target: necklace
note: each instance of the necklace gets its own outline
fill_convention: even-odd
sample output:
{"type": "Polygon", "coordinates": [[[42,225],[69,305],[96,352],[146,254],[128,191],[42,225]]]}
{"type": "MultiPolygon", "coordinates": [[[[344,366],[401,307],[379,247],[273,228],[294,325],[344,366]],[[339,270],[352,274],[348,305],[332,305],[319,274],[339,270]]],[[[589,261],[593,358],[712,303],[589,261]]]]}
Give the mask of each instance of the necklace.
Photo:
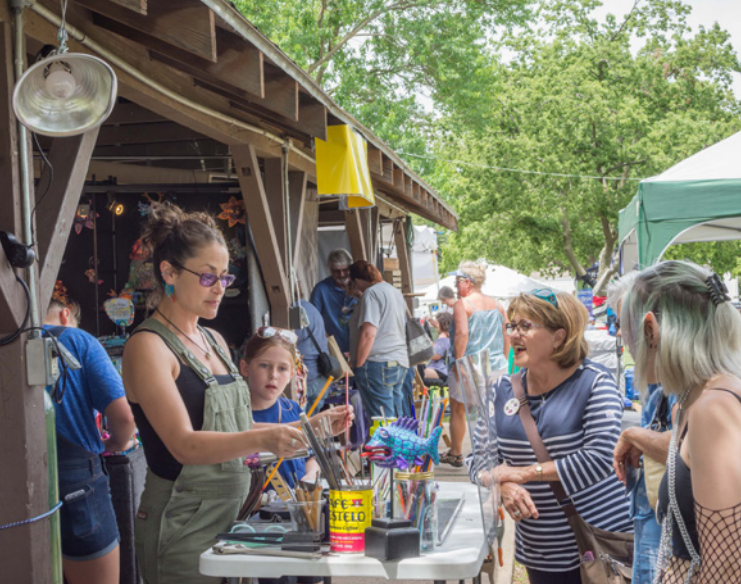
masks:
{"type": "MultiPolygon", "coordinates": [[[[172,326],[175,330],[181,334],[197,347],[200,351],[204,353],[205,357],[210,360],[211,356],[210,348],[205,349],[191,337],[185,333],[180,329],[157,308],[156,312],[160,314],[164,320],[172,326]]],[[[210,347],[208,343],[204,337],[203,332],[199,330],[203,342],[205,343],[206,347],[210,347]]]]}

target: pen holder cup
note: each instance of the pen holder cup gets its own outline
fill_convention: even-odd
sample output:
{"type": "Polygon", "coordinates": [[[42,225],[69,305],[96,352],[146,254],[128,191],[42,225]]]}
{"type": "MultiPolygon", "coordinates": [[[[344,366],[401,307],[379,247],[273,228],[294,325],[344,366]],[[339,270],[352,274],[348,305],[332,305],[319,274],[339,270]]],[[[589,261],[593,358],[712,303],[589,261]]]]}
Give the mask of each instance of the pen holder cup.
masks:
{"type": "Polygon", "coordinates": [[[292,529],[297,532],[302,533],[313,533],[324,534],[324,521],[323,517],[324,501],[320,500],[318,501],[290,501],[286,502],[290,515],[292,529]]]}
{"type": "Polygon", "coordinates": [[[438,527],[436,486],[432,472],[409,473],[403,472],[395,472],[396,485],[394,491],[394,518],[410,520],[412,526],[418,530],[420,535],[420,551],[432,551],[436,544],[438,527]]]}

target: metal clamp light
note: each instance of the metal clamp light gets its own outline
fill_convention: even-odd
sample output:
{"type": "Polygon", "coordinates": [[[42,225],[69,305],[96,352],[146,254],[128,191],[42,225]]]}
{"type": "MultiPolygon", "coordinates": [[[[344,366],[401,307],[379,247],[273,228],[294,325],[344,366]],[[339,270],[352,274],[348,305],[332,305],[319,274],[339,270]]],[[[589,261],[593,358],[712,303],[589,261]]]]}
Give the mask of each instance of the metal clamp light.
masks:
{"type": "Polygon", "coordinates": [[[78,135],[100,126],[112,112],[117,97],[117,80],[113,69],[99,58],[86,54],[68,52],[64,13],[67,4],[63,1],[62,8],[62,24],[58,32],[59,48],[50,55],[27,69],[14,87],[12,103],[15,114],[21,123],[35,133],[55,137],[78,135]]]}

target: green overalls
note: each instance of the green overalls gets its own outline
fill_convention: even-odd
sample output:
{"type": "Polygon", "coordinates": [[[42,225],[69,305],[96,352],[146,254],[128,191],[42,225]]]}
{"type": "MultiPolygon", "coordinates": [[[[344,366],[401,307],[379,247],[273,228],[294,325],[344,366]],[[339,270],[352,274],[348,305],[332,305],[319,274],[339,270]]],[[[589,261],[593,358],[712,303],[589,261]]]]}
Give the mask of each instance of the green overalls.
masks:
{"type": "MultiPolygon", "coordinates": [[[[140,569],[146,584],[213,584],[221,579],[199,575],[199,555],[215,544],[215,534],[229,530],[249,492],[251,473],[241,459],[237,458],[220,464],[200,465],[184,465],[180,474],[174,482],[160,478],[148,469],[145,486],[135,524],[135,544],[140,569]]],[[[227,354],[208,334],[204,334],[211,344],[214,354],[219,356],[235,380],[227,385],[219,385],[213,375],[184,345],[179,338],[160,322],[150,318],[136,329],[157,332],[181,359],[181,366],[190,366],[208,386],[205,392],[203,431],[238,432],[249,430],[253,424],[248,386],[227,354]]]]}

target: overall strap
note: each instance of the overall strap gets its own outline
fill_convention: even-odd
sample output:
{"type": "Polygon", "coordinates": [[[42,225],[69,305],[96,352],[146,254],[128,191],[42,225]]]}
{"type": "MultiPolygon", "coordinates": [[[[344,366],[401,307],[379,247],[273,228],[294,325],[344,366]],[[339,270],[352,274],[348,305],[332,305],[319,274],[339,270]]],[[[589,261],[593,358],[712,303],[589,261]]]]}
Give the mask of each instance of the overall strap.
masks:
{"type": "Polygon", "coordinates": [[[137,327],[132,335],[142,331],[149,331],[156,334],[178,355],[182,362],[188,366],[208,385],[216,382],[215,378],[209,369],[205,367],[201,361],[197,359],[193,352],[188,349],[177,335],[172,332],[167,326],[152,317],[150,317],[137,327]]]}
{"type": "MultiPolygon", "coordinates": [[[[530,406],[524,391],[521,371],[510,377],[514,395],[520,402],[519,415],[529,441],[536,455],[537,459],[541,464],[552,460],[540,436],[530,410],[530,406]]],[[[573,516],[578,514],[574,505],[569,498],[560,482],[556,481],[549,484],[559,504],[567,517],[573,516]]]]}

